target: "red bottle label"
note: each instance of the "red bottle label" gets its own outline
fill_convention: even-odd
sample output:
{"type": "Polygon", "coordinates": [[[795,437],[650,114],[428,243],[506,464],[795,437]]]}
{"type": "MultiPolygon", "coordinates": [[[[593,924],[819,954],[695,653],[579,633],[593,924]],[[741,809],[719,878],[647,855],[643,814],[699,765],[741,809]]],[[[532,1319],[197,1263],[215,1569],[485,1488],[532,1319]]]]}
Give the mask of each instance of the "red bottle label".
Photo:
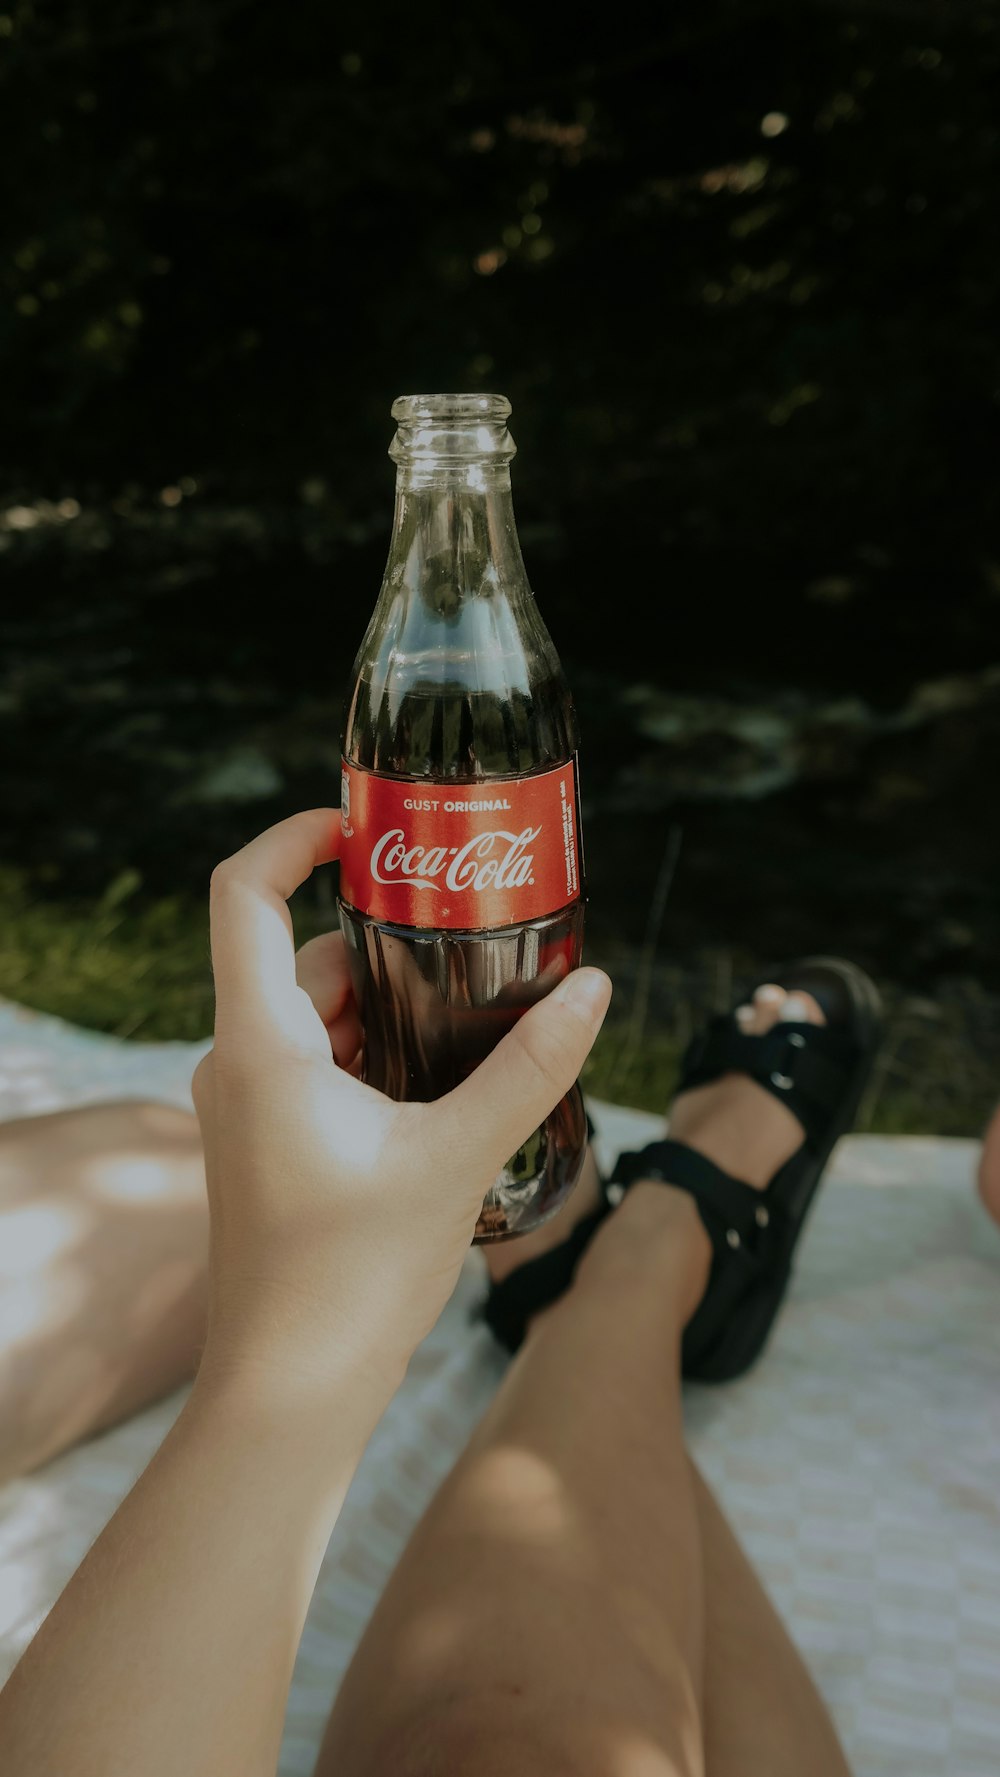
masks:
{"type": "Polygon", "coordinates": [[[577,900],[581,894],[575,764],[571,760],[561,767],[521,779],[496,779],[479,783],[397,779],[343,763],[340,891],[342,899],[362,913],[384,922],[414,927],[479,930],[499,928],[549,915],[577,900]]]}

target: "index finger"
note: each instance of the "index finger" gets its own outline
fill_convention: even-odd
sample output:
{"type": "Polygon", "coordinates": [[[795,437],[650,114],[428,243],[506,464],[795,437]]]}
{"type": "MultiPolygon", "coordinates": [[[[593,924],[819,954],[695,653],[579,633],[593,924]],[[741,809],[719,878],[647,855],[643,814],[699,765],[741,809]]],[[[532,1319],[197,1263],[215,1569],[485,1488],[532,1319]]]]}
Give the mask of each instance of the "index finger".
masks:
{"type": "Polygon", "coordinates": [[[318,865],[331,861],[340,853],[340,814],[332,809],[316,809],[289,817],[262,833],[216,868],[211,883],[211,948],[216,991],[216,1032],[249,1028],[253,1036],[270,1031],[301,1040],[303,1029],[303,998],[297,985],[293,933],[287,900],[318,865]]]}

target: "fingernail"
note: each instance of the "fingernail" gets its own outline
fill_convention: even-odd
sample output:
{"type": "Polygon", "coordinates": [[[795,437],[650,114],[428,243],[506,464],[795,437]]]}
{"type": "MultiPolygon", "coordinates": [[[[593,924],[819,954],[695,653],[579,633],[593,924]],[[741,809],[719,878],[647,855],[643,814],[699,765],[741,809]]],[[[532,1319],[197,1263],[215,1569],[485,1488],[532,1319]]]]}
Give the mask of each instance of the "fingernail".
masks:
{"type": "Polygon", "coordinates": [[[571,973],[567,980],[555,991],[568,1004],[589,1016],[603,1015],[610,1001],[612,990],[612,982],[602,971],[592,968],[584,968],[571,973]]]}
{"type": "Polygon", "coordinates": [[[735,1017],[738,1022],[742,1024],[750,1023],[754,1021],[756,1015],[754,1007],[748,1004],[738,1006],[735,1010],[735,1017]]]}
{"type": "Polygon", "coordinates": [[[785,997],[785,990],[775,984],[765,984],[757,988],[754,994],[755,1001],[768,1004],[779,1004],[785,997]]]}
{"type": "Polygon", "coordinates": [[[780,1016],[781,1021],[800,1022],[807,1022],[809,1017],[809,1010],[805,999],[799,995],[792,993],[786,997],[780,1016]]]}

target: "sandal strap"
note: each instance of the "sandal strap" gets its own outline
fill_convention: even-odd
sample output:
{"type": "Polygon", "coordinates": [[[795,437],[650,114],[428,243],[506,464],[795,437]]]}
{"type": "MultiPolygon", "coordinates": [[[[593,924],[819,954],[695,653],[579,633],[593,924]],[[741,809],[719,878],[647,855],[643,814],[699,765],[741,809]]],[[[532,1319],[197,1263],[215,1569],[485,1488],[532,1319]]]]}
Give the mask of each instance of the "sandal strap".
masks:
{"type": "Polygon", "coordinates": [[[758,1256],[769,1241],[768,1232],[781,1209],[767,1201],[767,1194],[728,1174],[706,1156],[682,1142],[669,1138],[648,1144],[643,1150],[624,1152],[616,1161],[613,1174],[605,1188],[613,1201],[615,1184],[625,1190],[639,1179],[655,1179],[684,1190],[693,1197],[717,1256],[741,1249],[758,1256]]]}
{"type": "Polygon", "coordinates": [[[746,1034],[731,1014],[715,1018],[691,1043],[682,1062],[679,1092],[713,1081],[728,1072],[746,1073],[790,1110],[804,1128],[807,1139],[814,1142],[823,1139],[842,1101],[846,1083],[856,1061],[856,1045],[844,1031],[833,1026],[778,1021],[763,1035],[746,1034]]]}
{"type": "Polygon", "coordinates": [[[518,1267],[499,1283],[491,1285],[481,1316],[496,1337],[510,1352],[515,1352],[523,1340],[528,1322],[533,1315],[563,1294],[569,1287],[579,1261],[596,1228],[609,1212],[610,1204],[604,1199],[597,1209],[578,1223],[564,1242],[518,1267]]]}

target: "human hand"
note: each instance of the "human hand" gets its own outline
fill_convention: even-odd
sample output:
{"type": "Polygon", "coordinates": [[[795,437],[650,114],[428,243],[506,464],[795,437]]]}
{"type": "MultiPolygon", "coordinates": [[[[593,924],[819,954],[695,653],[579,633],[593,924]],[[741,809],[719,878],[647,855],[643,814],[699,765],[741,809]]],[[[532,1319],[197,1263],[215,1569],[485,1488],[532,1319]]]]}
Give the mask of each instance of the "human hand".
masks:
{"type": "Polygon", "coordinates": [[[334,858],[339,840],[339,816],[317,809],[279,823],[218,867],[212,882],[212,949],[217,998],[215,1046],[195,1071],[194,1096],[203,1135],[211,1215],[210,1314],[203,1373],[249,1372],[258,1386],[317,1400],[335,1382],[363,1374],[379,1413],[398,1386],[410,1356],[444,1308],[468,1249],[485,1192],[505,1162],[574,1083],[603,1019],[612,991],[607,977],[594,969],[578,970],[524,1016],[467,1080],[437,1102],[397,1104],[364,1084],[350,1071],[361,1037],[341,938],[332,934],[304,947],[296,964],[287,899],[316,866],[334,858]]]}

